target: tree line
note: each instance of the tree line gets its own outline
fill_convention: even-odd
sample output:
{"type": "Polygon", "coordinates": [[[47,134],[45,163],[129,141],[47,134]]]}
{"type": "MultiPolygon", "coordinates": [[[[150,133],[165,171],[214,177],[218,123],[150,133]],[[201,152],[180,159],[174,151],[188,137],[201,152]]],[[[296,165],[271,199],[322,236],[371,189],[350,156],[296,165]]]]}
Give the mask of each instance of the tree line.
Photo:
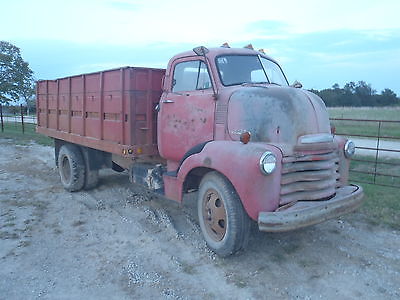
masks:
{"type": "Polygon", "coordinates": [[[343,88],[340,88],[339,84],[334,84],[331,88],[320,90],[311,89],[310,91],[320,96],[324,101],[326,105],[331,107],[336,106],[389,106],[400,105],[400,98],[398,98],[395,92],[390,89],[386,88],[379,94],[369,84],[364,81],[359,81],[358,83],[352,82],[346,83],[343,88]]]}

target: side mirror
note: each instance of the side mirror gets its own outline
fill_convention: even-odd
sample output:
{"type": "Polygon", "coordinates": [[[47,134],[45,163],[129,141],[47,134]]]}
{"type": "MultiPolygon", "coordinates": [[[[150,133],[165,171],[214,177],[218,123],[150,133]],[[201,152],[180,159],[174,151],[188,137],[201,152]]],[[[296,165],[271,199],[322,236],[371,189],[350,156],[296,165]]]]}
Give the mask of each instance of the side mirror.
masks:
{"type": "Polygon", "coordinates": [[[196,55],[200,56],[204,56],[209,52],[209,48],[208,50],[207,48],[203,46],[198,46],[200,47],[193,48],[193,50],[196,54],[196,55]]]}
{"type": "Polygon", "coordinates": [[[300,82],[296,80],[297,81],[293,81],[295,82],[291,85],[291,87],[298,88],[302,88],[303,87],[301,83],[300,82]]]}

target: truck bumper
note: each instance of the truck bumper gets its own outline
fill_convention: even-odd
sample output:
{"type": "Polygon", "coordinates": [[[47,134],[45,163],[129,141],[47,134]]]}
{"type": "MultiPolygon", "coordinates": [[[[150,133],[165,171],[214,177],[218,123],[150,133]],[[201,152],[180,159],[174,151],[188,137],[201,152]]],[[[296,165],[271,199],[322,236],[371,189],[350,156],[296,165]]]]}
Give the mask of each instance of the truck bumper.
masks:
{"type": "Polygon", "coordinates": [[[258,218],[259,230],[269,232],[281,232],[288,231],[304,227],[323,222],[323,221],[337,217],[353,211],[361,205],[363,196],[363,190],[360,186],[354,185],[349,185],[338,189],[335,196],[329,200],[323,201],[299,201],[288,208],[273,212],[260,212],[258,218]]]}

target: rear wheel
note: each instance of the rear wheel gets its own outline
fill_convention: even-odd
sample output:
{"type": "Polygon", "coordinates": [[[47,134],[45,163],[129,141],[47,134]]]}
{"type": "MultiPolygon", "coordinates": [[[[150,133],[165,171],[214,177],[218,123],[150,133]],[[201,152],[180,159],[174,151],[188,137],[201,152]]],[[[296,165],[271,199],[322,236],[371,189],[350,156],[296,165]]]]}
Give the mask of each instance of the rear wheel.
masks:
{"type": "Polygon", "coordinates": [[[250,231],[251,221],[244,209],[238,195],[230,182],[223,176],[215,172],[210,172],[201,180],[198,198],[198,213],[200,226],[205,239],[210,249],[220,256],[228,256],[246,247],[250,231]]]}
{"type": "Polygon", "coordinates": [[[80,150],[77,146],[70,144],[66,144],[61,146],[58,157],[58,165],[61,181],[63,185],[66,190],[71,192],[78,191],[82,189],[85,183],[85,167],[84,160],[82,154],[80,150]]]}

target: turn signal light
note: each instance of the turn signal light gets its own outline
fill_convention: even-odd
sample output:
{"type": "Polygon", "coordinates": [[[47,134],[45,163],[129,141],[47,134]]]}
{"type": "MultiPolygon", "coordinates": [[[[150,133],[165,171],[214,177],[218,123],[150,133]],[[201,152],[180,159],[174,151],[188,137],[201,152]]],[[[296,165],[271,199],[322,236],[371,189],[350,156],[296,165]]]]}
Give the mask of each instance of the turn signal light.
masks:
{"type": "Polygon", "coordinates": [[[251,136],[250,132],[246,132],[248,131],[241,133],[240,137],[240,141],[244,144],[246,144],[250,141],[251,137],[251,136]]]}

